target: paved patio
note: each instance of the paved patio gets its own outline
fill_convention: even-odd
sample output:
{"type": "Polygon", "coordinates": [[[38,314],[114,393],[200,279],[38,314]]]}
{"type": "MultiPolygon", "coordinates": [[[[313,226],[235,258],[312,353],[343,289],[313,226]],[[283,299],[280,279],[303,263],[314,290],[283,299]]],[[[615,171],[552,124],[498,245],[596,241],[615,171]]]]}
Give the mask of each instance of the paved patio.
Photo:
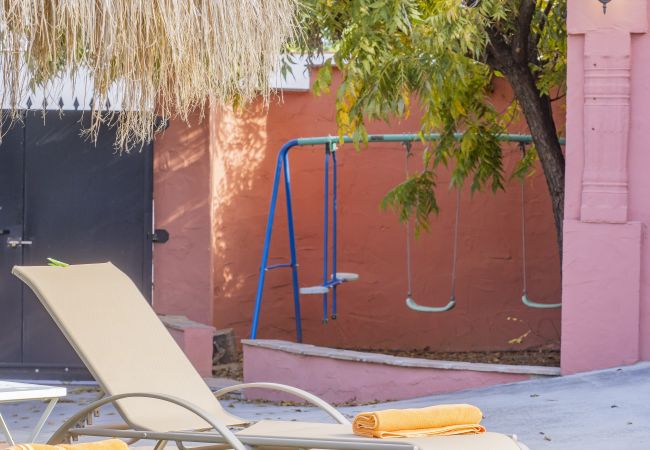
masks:
{"type": "MultiPolygon", "coordinates": [[[[542,379],[409,400],[366,406],[347,406],[339,408],[350,418],[360,411],[393,407],[418,407],[441,403],[469,402],[478,405],[485,413],[484,423],[489,430],[516,434],[533,449],[570,450],[578,449],[601,450],[619,449],[638,450],[650,448],[650,363],[640,363],[633,366],[551,379],[542,379]]],[[[324,420],[323,414],[311,407],[250,403],[234,397],[224,402],[225,407],[237,415],[255,420],[274,419],[315,421],[324,420]]],[[[98,394],[96,386],[69,386],[70,395],[56,407],[39,440],[45,440],[62,421],[82,405],[94,399],[98,394]]],[[[0,405],[9,426],[18,441],[25,438],[29,429],[36,421],[45,404],[40,402],[0,405]]],[[[111,409],[105,409],[98,422],[115,422],[117,413],[111,409]]]]}

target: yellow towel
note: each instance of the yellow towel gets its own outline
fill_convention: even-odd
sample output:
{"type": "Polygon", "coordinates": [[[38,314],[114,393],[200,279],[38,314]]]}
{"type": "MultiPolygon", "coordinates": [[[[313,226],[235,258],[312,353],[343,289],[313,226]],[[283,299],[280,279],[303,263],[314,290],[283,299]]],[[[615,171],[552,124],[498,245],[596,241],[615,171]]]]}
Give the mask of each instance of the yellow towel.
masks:
{"type": "Polygon", "coordinates": [[[481,410],[475,406],[464,404],[451,404],[415,409],[392,409],[358,414],[353,421],[353,429],[355,434],[367,437],[385,438],[400,437],[419,437],[441,435],[473,434],[485,432],[485,428],[480,423],[482,416],[481,410]]]}
{"type": "Polygon", "coordinates": [[[128,450],[128,447],[126,443],[117,439],[109,439],[100,441],[81,443],[71,445],[71,444],[50,445],[40,444],[22,444],[9,447],[5,450],[128,450]]]}

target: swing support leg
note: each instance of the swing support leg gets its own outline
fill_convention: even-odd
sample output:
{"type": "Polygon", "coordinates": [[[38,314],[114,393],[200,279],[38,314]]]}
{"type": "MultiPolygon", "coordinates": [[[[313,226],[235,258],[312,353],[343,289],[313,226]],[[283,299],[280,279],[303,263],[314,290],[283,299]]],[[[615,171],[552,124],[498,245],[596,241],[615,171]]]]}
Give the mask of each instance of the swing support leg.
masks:
{"type": "MultiPolygon", "coordinates": [[[[328,282],[328,271],[329,261],[328,256],[329,234],[329,170],[331,150],[330,143],[326,144],[325,165],[324,190],[324,223],[323,246],[323,286],[327,286],[328,282]]],[[[328,322],[328,293],[326,292],[322,295],[323,309],[323,316],[322,323],[324,324],[328,322]]]]}
{"type": "Polygon", "coordinates": [[[302,342],[302,331],[299,289],[297,261],[297,255],[295,241],[295,234],[290,183],[290,174],[289,167],[288,152],[286,152],[283,159],[284,167],[284,175],[287,217],[290,251],[290,264],[292,275],[292,280],[294,307],[295,323],[296,328],[297,342],[302,342]]]}
{"type": "MultiPolygon", "coordinates": [[[[332,281],[337,281],[337,171],[336,148],[336,144],[332,144],[331,150],[333,178],[332,197],[333,204],[332,209],[333,218],[332,233],[332,281]]],[[[334,284],[332,288],[332,304],[331,317],[334,321],[337,317],[337,284],[334,284]]]]}
{"type": "Polygon", "coordinates": [[[284,144],[278,155],[269,210],[266,227],[262,258],[260,266],[250,338],[256,339],[258,330],[265,277],[267,271],[278,268],[287,267],[292,268],[292,279],[296,328],[296,342],[302,342],[302,333],[301,316],[299,300],[297,261],[295,243],[295,238],[291,197],[288,152],[293,146],[298,145],[298,140],[293,140],[284,144]],[[286,264],[268,265],[271,238],[278,195],[283,169],[284,171],[284,184],[287,207],[289,238],[291,257],[290,263],[286,264]]]}

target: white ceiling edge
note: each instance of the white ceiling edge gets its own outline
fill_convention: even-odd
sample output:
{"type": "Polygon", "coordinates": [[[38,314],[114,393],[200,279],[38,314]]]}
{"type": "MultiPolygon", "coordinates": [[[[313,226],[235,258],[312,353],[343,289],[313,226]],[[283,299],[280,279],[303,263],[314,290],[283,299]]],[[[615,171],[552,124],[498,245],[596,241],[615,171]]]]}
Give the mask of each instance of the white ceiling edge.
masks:
{"type": "MultiPolygon", "coordinates": [[[[92,109],[91,102],[93,100],[92,77],[87,69],[79,68],[74,80],[69,73],[47,83],[45,87],[32,90],[25,89],[20,98],[16,103],[17,109],[50,110],[80,110],[87,111],[92,109]]],[[[308,61],[306,56],[295,55],[290,63],[291,71],[284,78],[279,70],[271,75],[269,79],[271,89],[279,91],[296,92],[308,92],[311,86],[310,67],[321,67],[327,59],[331,59],[332,54],[326,54],[308,61]]],[[[122,106],[123,91],[118,84],[110,89],[107,97],[108,103],[97,109],[111,111],[120,111],[122,106]]],[[[10,99],[2,95],[2,109],[10,109],[12,105],[10,99]]]]}
{"type": "Polygon", "coordinates": [[[306,56],[293,55],[289,64],[291,71],[284,78],[279,70],[270,75],[270,87],[275,90],[285,91],[306,92],[310,90],[310,68],[320,67],[328,60],[332,59],[332,53],[327,53],[314,58],[310,62],[306,56]]]}

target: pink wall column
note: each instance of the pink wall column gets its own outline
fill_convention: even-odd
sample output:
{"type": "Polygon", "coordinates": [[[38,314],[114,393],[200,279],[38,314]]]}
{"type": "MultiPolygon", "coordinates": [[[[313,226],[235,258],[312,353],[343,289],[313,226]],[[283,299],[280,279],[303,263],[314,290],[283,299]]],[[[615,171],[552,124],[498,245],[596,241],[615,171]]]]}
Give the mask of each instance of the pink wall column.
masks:
{"type": "Polygon", "coordinates": [[[191,119],[191,127],[179,120],[171,121],[169,128],[155,140],[154,163],[154,189],[155,227],[169,230],[170,238],[168,243],[154,245],[154,308],[159,314],[187,316],[191,320],[212,325],[213,300],[211,234],[211,191],[209,129],[206,119],[200,122],[197,114],[191,119]]]}
{"type": "Polygon", "coordinates": [[[598,2],[569,1],[569,54],[567,116],[567,172],[564,241],[562,333],[562,373],[571,373],[633,363],[639,360],[642,341],[640,330],[650,325],[640,321],[640,310],[647,301],[641,297],[642,259],[647,250],[642,247],[642,224],[632,203],[636,190],[650,182],[636,178],[639,168],[629,164],[642,149],[633,139],[648,130],[636,127],[634,116],[644,113],[639,110],[633,69],[636,64],[646,65],[645,59],[635,58],[633,39],[644,38],[647,28],[647,0],[613,1],[604,16],[598,2]]]}

